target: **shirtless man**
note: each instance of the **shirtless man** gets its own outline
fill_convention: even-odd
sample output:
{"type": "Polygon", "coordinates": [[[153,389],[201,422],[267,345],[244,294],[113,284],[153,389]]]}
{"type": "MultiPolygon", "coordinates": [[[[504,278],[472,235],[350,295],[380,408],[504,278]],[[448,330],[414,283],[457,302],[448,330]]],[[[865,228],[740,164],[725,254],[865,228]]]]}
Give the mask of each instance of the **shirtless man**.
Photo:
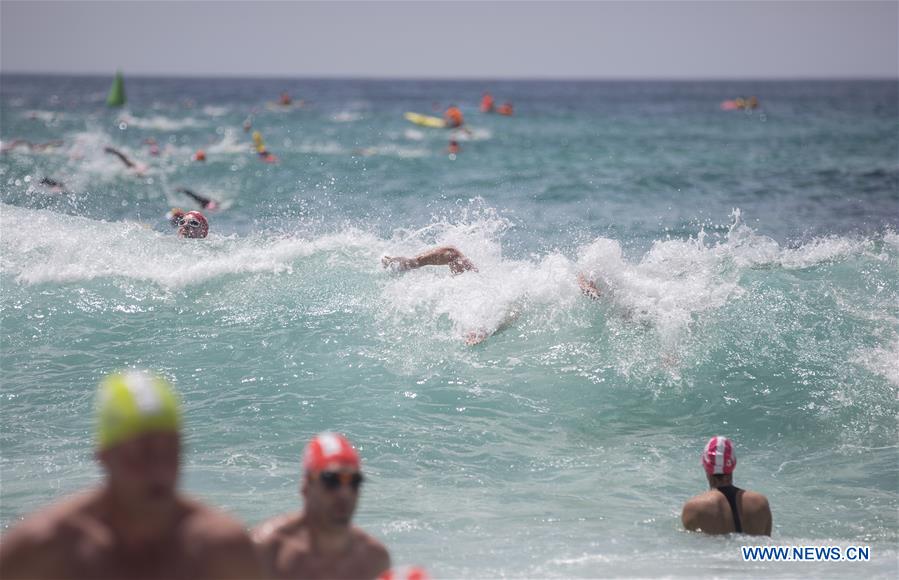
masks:
{"type": "Polygon", "coordinates": [[[380,542],[351,524],[363,478],[358,454],[343,436],[333,433],[321,433],[307,445],[304,453],[301,492],[304,498],[303,512],[276,516],[254,529],[253,536],[261,562],[270,578],[287,579],[312,578],[345,579],[368,579],[375,578],[390,568],[390,558],[387,550],[380,542]]]}
{"type": "Polygon", "coordinates": [[[100,385],[97,396],[98,420],[96,456],[107,476],[100,485],[36,513],[15,526],[0,542],[0,571],[4,578],[40,578],[141,579],[261,578],[251,542],[241,525],[226,515],[176,492],[180,455],[180,413],[177,398],[165,380],[137,370],[110,375],[100,385]]]}
{"type": "Polygon", "coordinates": [[[457,249],[451,246],[442,246],[425,252],[412,258],[384,256],[381,260],[383,268],[393,268],[400,271],[415,269],[430,265],[448,265],[452,274],[457,275],[469,270],[477,272],[478,270],[471,261],[467,258],[457,249]]]}
{"type": "Polygon", "coordinates": [[[709,534],[718,534],[739,533],[770,536],[772,527],[772,517],[767,498],[759,493],[734,487],[732,483],[732,474],[736,465],[736,459],[731,441],[725,437],[717,436],[710,439],[703,451],[702,462],[711,489],[691,499],[683,506],[682,521],[686,530],[699,531],[709,534]]]}

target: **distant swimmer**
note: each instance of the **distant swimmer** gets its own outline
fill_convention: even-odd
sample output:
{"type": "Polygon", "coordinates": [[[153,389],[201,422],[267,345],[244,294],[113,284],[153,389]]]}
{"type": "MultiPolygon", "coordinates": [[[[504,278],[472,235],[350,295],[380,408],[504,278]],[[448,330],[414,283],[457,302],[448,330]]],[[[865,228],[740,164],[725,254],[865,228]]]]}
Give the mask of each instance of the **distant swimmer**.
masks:
{"type": "Polygon", "coordinates": [[[480,111],[484,113],[489,113],[494,112],[495,104],[493,96],[489,92],[485,92],[482,97],[480,105],[480,111]]]}
{"type": "Polygon", "coordinates": [[[204,150],[203,149],[199,149],[192,155],[192,160],[198,162],[205,162],[206,160],[206,154],[204,150]]]}
{"type": "Polygon", "coordinates": [[[497,108],[496,112],[501,115],[509,116],[513,116],[513,106],[511,102],[506,102],[497,108]]]}
{"type": "Polygon", "coordinates": [[[593,300],[599,300],[601,296],[601,292],[595,281],[588,278],[581,272],[577,276],[578,285],[582,293],[589,298],[593,300]]]}
{"type": "Polygon", "coordinates": [[[278,163],[278,157],[268,151],[261,134],[259,131],[253,131],[252,137],[257,154],[262,161],[266,163],[278,163]]]}
{"type": "Polygon", "coordinates": [[[33,143],[27,140],[21,139],[16,139],[9,143],[4,143],[0,148],[0,153],[5,153],[20,147],[26,147],[31,151],[42,152],[56,148],[64,144],[64,140],[53,140],[41,143],[33,143]]]}
{"type": "Polygon", "coordinates": [[[292,104],[292,100],[289,94],[285,91],[280,94],[278,103],[283,106],[289,106],[292,104]]]}
{"type": "Polygon", "coordinates": [[[464,123],[464,118],[460,109],[456,105],[452,105],[444,112],[444,118],[446,122],[446,127],[451,128],[455,128],[462,127],[464,123]]]}
{"type": "Polygon", "coordinates": [[[95,456],[105,474],[99,485],[26,517],[3,536],[0,546],[0,569],[4,578],[142,578],[149,579],[258,578],[262,577],[252,544],[242,525],[229,516],[180,493],[177,488],[181,457],[181,408],[170,383],[146,372],[132,370],[107,376],[100,384],[96,396],[97,430],[95,456]]]}
{"type": "Polygon", "coordinates": [[[217,209],[219,205],[217,201],[197,194],[189,189],[181,187],[176,189],[177,192],[182,193],[195,200],[201,205],[203,209],[209,210],[213,210],[217,209]]]}
{"type": "Polygon", "coordinates": [[[302,511],[274,517],[255,528],[252,535],[265,572],[272,578],[311,578],[350,579],[375,578],[390,569],[391,563],[388,551],[381,542],[351,523],[364,482],[359,455],[346,438],[337,433],[320,433],[306,446],[303,456],[301,492],[304,500],[302,511]]]}
{"type": "Polygon", "coordinates": [[[62,182],[49,177],[43,177],[39,182],[40,185],[45,186],[53,193],[67,193],[65,185],[62,182]]]}
{"type": "Polygon", "coordinates": [[[683,506],[682,521],[685,529],[692,531],[699,531],[709,534],[719,534],[738,533],[770,536],[772,528],[772,516],[767,498],[762,494],[733,486],[732,474],[737,464],[732,442],[727,437],[717,436],[711,438],[703,450],[701,461],[703,467],[706,472],[710,490],[691,499],[683,506]]]}
{"type": "Polygon", "coordinates": [[[457,140],[450,140],[449,144],[447,148],[447,153],[452,156],[456,155],[460,152],[460,148],[459,144],[457,140]]]}
{"type": "Polygon", "coordinates": [[[136,163],[131,160],[124,154],[120,151],[112,147],[107,146],[103,148],[106,153],[114,155],[120,159],[127,168],[135,172],[136,174],[141,175],[147,170],[147,166],[141,163],[136,163]]]}
{"type": "Polygon", "coordinates": [[[167,220],[173,228],[178,228],[185,213],[181,208],[171,208],[166,214],[166,218],[167,220]]]}
{"type": "Polygon", "coordinates": [[[148,151],[151,156],[159,156],[160,150],[158,143],[155,138],[150,137],[144,140],[144,144],[148,145],[148,151]]]}
{"type": "Polygon", "coordinates": [[[178,224],[178,236],[184,238],[202,239],[207,237],[209,228],[207,220],[203,214],[198,211],[190,211],[183,214],[180,218],[178,224]]]}
{"type": "Polygon", "coordinates": [[[478,271],[474,264],[457,249],[451,246],[443,246],[429,250],[412,258],[384,256],[381,260],[382,266],[386,269],[393,269],[399,271],[405,271],[420,268],[424,266],[440,266],[447,265],[453,275],[461,274],[466,271],[478,271]]]}

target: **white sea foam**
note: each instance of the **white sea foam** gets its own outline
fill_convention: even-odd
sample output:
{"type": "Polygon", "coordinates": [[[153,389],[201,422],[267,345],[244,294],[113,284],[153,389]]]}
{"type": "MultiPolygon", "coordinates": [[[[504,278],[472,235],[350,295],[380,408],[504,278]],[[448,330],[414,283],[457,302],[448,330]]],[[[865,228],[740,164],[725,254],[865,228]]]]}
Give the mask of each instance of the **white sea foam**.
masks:
{"type": "Polygon", "coordinates": [[[182,119],[174,119],[160,115],[149,117],[136,117],[128,113],[124,113],[120,118],[120,122],[132,127],[160,131],[175,131],[187,128],[195,128],[207,126],[206,124],[192,117],[186,117],[182,119]]]}
{"type": "Polygon", "coordinates": [[[338,113],[331,116],[331,120],[338,123],[348,123],[357,121],[362,119],[362,114],[358,112],[352,111],[342,111],[338,113]]]}
{"type": "Polygon", "coordinates": [[[0,218],[4,235],[2,241],[2,270],[15,276],[16,281],[22,284],[63,283],[108,278],[122,278],[147,281],[169,289],[198,284],[226,275],[266,272],[277,273],[290,272],[295,260],[320,252],[359,251],[370,255],[371,264],[376,261],[378,242],[369,235],[353,231],[323,236],[308,240],[297,237],[263,238],[228,238],[212,235],[204,241],[178,239],[171,233],[158,233],[137,222],[100,222],[79,217],[65,216],[42,210],[30,210],[4,205],[0,218]],[[189,268],[173,267],[173,264],[191,264],[189,268]],[[14,227],[21,223],[29,223],[29,228],[14,227]],[[32,235],[32,231],[41,231],[41,236],[32,235]]]}

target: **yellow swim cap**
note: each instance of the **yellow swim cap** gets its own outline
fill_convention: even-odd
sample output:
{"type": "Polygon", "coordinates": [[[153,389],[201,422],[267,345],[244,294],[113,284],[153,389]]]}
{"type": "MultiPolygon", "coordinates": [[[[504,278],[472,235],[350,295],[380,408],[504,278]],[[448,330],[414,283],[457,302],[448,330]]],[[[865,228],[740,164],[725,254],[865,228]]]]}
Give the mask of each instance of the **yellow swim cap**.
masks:
{"type": "Polygon", "coordinates": [[[106,449],[116,444],[149,431],[178,431],[181,425],[179,402],[170,384],[165,380],[146,371],[130,370],[109,375],[99,384],[97,398],[97,440],[99,449],[106,449]]]}

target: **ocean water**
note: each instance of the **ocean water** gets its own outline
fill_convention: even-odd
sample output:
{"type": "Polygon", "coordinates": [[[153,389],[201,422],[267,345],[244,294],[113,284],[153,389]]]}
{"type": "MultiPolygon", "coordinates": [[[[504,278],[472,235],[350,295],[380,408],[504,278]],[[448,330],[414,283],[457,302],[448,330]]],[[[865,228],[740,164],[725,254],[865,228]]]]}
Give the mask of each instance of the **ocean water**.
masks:
{"type": "Polygon", "coordinates": [[[795,576],[895,578],[899,553],[899,404],[899,96],[896,82],[480,82],[126,78],[129,103],[122,111],[104,108],[109,78],[3,76],[0,91],[0,138],[6,147],[16,139],[63,142],[46,148],[15,147],[0,156],[0,402],[0,526],[5,529],[31,510],[100,478],[91,450],[94,386],[105,373],[130,365],[155,369],[176,383],[186,411],[183,488],[252,525],[301,505],[297,490],[301,447],[319,430],[341,430],[360,448],[367,477],[355,521],[389,545],[395,564],[422,564],[434,577],[795,576]],[[733,437],[739,462],[734,483],[767,494],[774,516],[773,538],[705,537],[680,530],[681,503],[706,487],[698,452],[710,435],[733,437]],[[744,563],[740,545],[870,545],[868,563],[744,563]],[[444,267],[396,275],[379,267],[382,255],[410,255],[438,244],[455,244],[480,270],[453,277],[444,267]],[[207,240],[177,240],[163,216],[171,206],[194,208],[175,188],[184,186],[220,201],[207,240]],[[459,103],[471,128],[454,160],[445,153],[450,132],[410,125],[402,112],[433,113],[459,103]],[[248,118],[281,162],[272,166],[258,161],[241,123],[248,118]],[[484,89],[517,108],[510,118],[479,114],[476,103],[484,89]],[[757,94],[763,106],[752,112],[722,112],[721,100],[757,94]],[[149,168],[139,177],[102,151],[111,144],[149,168]],[[577,273],[597,279],[603,296],[594,303],[578,293],[577,273]],[[286,109],[272,104],[283,89],[306,104],[286,109]],[[44,176],[65,182],[65,194],[39,184],[44,176]],[[464,344],[471,331],[491,334],[480,346],[464,344]],[[199,147],[208,155],[203,164],[190,160],[199,147]],[[158,157],[143,141],[158,140],[158,157]]]}

